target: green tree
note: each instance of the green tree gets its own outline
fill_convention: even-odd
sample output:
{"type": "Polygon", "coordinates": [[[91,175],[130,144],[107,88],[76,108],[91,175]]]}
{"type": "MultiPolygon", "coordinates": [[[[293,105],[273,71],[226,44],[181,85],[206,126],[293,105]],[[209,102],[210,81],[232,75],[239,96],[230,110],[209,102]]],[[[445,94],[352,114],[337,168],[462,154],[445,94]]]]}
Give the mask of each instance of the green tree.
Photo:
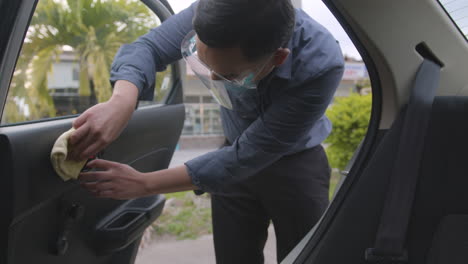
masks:
{"type": "Polygon", "coordinates": [[[26,36],[10,88],[8,103],[13,105],[6,106],[4,119],[5,123],[39,119],[45,117],[54,117],[56,113],[53,101],[47,86],[48,73],[50,73],[54,62],[58,61],[66,46],[73,50],[80,67],[79,84],[79,94],[83,96],[91,96],[99,102],[107,100],[111,94],[111,86],[109,82],[110,66],[116,52],[122,44],[130,43],[156,25],[155,17],[147,7],[137,0],[68,0],[64,1],[50,0],[40,0],[26,36]],[[28,111],[27,115],[18,113],[28,111]]]}
{"type": "Polygon", "coordinates": [[[331,166],[334,168],[344,169],[356,149],[366,134],[370,118],[372,98],[370,94],[366,95],[361,95],[357,93],[353,93],[347,97],[336,97],[332,106],[328,109],[326,113],[333,125],[333,129],[330,135],[326,140],[325,143],[329,144],[326,150],[331,166]]]}

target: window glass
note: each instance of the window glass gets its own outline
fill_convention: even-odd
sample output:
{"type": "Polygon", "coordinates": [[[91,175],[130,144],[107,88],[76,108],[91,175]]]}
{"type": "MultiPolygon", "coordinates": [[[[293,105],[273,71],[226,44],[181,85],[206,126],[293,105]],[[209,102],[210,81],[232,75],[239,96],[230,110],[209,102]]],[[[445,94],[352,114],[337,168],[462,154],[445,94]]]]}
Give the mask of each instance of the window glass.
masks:
{"type": "MultiPolygon", "coordinates": [[[[40,0],[33,16],[24,41],[10,87],[1,124],[6,124],[72,115],[81,113],[94,104],[108,100],[113,92],[109,80],[111,63],[121,44],[130,43],[160,23],[156,16],[140,0],[114,0],[100,1],[96,0],[80,1],[52,0],[40,0]]],[[[165,72],[157,73],[154,102],[161,103],[165,98],[172,84],[171,66],[165,72]]]]}
{"type": "Polygon", "coordinates": [[[465,37],[466,38],[468,38],[468,0],[441,0],[439,1],[448,14],[460,30],[465,37]]]}
{"type": "MultiPolygon", "coordinates": [[[[372,100],[370,80],[366,66],[351,40],[332,14],[320,0],[292,0],[294,5],[301,8],[313,18],[327,28],[339,42],[345,57],[345,67],[344,74],[326,114],[333,123],[333,130],[324,144],[332,169],[329,194],[331,199],[340,181],[345,177],[351,158],[366,134],[370,118],[372,100]]],[[[185,108],[185,119],[183,131],[171,161],[170,168],[182,165],[187,161],[209,152],[214,151],[225,143],[220,108],[207,89],[186,64],[186,74],[182,76],[185,108]]],[[[167,194],[168,202],[165,210],[152,227],[147,230],[147,234],[153,234],[152,238],[156,241],[164,237],[169,237],[176,240],[191,238],[197,239],[183,241],[190,247],[197,247],[212,231],[211,226],[210,195],[195,196],[192,191],[171,194],[167,194]]],[[[276,263],[275,240],[275,235],[271,226],[265,248],[265,263],[276,263]]],[[[168,0],[176,14],[196,0],[168,0]]],[[[214,259],[214,251],[212,246],[199,251],[204,258],[200,262],[209,262],[214,259]]],[[[145,250],[139,251],[139,258],[143,264],[145,260],[151,260],[146,252],[158,251],[157,247],[150,246],[145,250]]],[[[169,262],[185,261],[190,262],[190,255],[179,254],[168,256],[169,262]]],[[[146,243],[151,244],[151,238],[146,243]]]]}

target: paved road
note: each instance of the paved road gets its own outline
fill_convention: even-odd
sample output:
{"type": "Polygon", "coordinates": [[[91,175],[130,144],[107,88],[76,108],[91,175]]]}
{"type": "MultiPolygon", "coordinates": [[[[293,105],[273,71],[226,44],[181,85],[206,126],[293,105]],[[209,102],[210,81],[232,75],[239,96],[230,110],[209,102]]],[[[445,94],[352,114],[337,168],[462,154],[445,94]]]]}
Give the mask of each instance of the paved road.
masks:
{"type": "MultiPolygon", "coordinates": [[[[161,263],[180,264],[191,264],[195,263],[206,264],[215,264],[214,249],[211,235],[206,235],[194,240],[170,241],[160,241],[162,242],[155,241],[145,248],[141,249],[134,264],[157,264],[161,263]]],[[[269,237],[264,251],[265,259],[265,264],[272,264],[276,263],[275,238],[273,228],[270,226],[269,233],[269,237]]]]}

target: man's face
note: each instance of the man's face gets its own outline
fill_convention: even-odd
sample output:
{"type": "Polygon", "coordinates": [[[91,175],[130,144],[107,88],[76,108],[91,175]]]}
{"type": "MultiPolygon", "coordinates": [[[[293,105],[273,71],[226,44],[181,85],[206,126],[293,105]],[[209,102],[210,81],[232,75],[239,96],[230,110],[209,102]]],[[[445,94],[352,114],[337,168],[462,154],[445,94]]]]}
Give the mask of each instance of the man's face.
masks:
{"type": "Polygon", "coordinates": [[[219,104],[229,109],[233,109],[232,99],[241,92],[247,89],[253,89],[257,88],[257,83],[271,72],[275,66],[281,65],[286,59],[290,51],[286,48],[279,48],[274,52],[255,61],[251,61],[245,57],[241,49],[237,47],[229,48],[213,48],[206,45],[198,39],[196,33],[192,30],[184,39],[181,44],[181,51],[183,57],[196,75],[211,92],[213,96],[219,104]]]}
{"type": "Polygon", "coordinates": [[[197,38],[196,37],[196,42],[199,59],[205,64],[210,67],[211,70],[215,72],[210,75],[213,80],[220,80],[221,78],[214,73],[216,73],[229,80],[240,79],[244,78],[250,74],[254,74],[254,81],[258,81],[265,77],[273,68],[272,56],[261,58],[255,61],[249,61],[243,54],[239,47],[227,48],[210,48],[197,38]]]}

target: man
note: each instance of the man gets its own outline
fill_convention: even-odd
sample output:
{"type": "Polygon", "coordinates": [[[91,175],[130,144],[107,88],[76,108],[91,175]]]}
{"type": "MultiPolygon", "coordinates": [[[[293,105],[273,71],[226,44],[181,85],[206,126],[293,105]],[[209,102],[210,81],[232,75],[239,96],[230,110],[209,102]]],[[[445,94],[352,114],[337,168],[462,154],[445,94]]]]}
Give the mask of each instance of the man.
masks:
{"type": "Polygon", "coordinates": [[[299,10],[294,10],[289,0],[200,0],[129,45],[125,45],[119,50],[112,67],[111,80],[114,84],[113,96],[109,101],[92,107],[75,120],[73,125],[77,129],[70,141],[74,146],[73,158],[84,158],[99,151],[117,137],[130,119],[138,98],[153,94],[154,72],[164,70],[167,65],[183,57],[221,105],[221,112],[227,144],[219,150],[200,156],[179,167],[143,174],[125,165],[103,160],[95,160],[87,165],[102,171],[82,173],[80,177],[83,186],[99,197],[126,199],[154,194],[188,190],[210,192],[212,201],[212,219],[217,263],[262,263],[268,225],[272,220],[277,238],[277,257],[280,262],[317,221],[327,206],[330,169],[321,143],[330,133],[331,125],[324,113],[340,81],[343,71],[343,58],[338,44],[326,29],[299,10]]]}

